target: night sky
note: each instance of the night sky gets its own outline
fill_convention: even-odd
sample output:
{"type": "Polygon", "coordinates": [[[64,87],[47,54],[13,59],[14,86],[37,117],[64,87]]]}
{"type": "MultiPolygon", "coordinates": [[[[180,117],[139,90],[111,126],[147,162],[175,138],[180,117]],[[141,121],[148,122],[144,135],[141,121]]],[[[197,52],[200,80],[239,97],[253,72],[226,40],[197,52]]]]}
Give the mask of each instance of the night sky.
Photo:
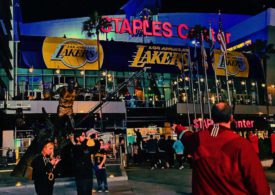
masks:
{"type": "MultiPolygon", "coordinates": [[[[114,14],[125,13],[120,9],[123,5],[132,0],[20,0],[21,7],[23,16],[23,21],[26,22],[38,21],[56,19],[80,17],[85,17],[90,15],[93,10],[97,10],[101,15],[109,15],[114,14]]],[[[217,13],[220,9],[222,13],[234,13],[249,14],[254,15],[264,10],[269,7],[275,7],[275,0],[191,0],[135,0],[136,4],[148,3],[155,4],[155,8],[161,13],[186,12],[208,12],[217,13]]]]}

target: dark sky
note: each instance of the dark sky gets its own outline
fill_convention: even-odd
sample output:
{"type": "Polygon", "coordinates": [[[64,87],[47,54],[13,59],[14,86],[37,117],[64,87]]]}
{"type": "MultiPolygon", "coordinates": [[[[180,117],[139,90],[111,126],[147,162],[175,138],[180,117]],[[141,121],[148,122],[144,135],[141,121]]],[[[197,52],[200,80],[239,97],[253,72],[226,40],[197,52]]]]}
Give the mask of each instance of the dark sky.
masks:
{"type": "MultiPolygon", "coordinates": [[[[68,18],[89,16],[92,11],[96,10],[102,15],[107,15],[121,13],[120,8],[130,0],[20,0],[23,18],[23,22],[28,22],[46,20],[68,18]]],[[[159,12],[163,13],[180,12],[210,12],[217,13],[219,9],[224,13],[238,13],[249,14],[253,15],[258,13],[262,11],[268,7],[275,7],[275,0],[146,0],[147,1],[159,1],[160,5],[159,12]]],[[[140,2],[145,0],[135,0],[140,2]]]]}

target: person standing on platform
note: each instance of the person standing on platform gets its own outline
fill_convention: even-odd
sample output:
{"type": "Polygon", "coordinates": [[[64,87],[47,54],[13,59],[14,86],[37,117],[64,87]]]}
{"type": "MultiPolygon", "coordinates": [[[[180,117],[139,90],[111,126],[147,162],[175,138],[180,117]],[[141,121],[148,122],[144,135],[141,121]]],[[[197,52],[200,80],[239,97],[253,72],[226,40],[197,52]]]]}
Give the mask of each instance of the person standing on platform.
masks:
{"type": "Polygon", "coordinates": [[[107,158],[107,154],[105,149],[104,148],[104,141],[101,139],[99,140],[100,144],[100,149],[96,152],[94,161],[95,165],[95,172],[97,180],[98,187],[97,192],[102,192],[104,189],[104,192],[109,192],[108,188],[107,179],[106,167],[105,165],[107,158]]]}
{"type": "MultiPolygon", "coordinates": [[[[69,126],[67,126],[66,132],[62,132],[63,136],[64,135],[72,133],[69,131],[73,131],[75,127],[75,125],[73,113],[73,107],[74,101],[76,98],[79,92],[79,90],[77,89],[75,81],[72,79],[71,79],[67,82],[68,86],[59,87],[55,93],[55,94],[59,94],[59,104],[57,109],[57,113],[60,120],[60,126],[66,123],[67,122],[69,122],[69,126]]],[[[62,133],[58,132],[58,136],[59,135],[62,133]]]]}
{"type": "Polygon", "coordinates": [[[269,186],[262,166],[259,158],[249,141],[239,135],[230,129],[230,125],[233,121],[232,108],[227,102],[219,102],[212,107],[212,118],[215,124],[206,130],[202,130],[194,133],[183,133],[181,140],[187,150],[190,151],[193,157],[192,194],[196,195],[211,194],[250,194],[269,195],[271,191],[269,186]]]}
{"type": "Polygon", "coordinates": [[[54,158],[54,143],[50,141],[47,141],[44,145],[41,154],[36,157],[32,162],[31,165],[33,169],[32,178],[34,180],[35,190],[38,195],[52,195],[53,193],[53,188],[55,180],[55,169],[60,160],[60,158],[54,158]]]}

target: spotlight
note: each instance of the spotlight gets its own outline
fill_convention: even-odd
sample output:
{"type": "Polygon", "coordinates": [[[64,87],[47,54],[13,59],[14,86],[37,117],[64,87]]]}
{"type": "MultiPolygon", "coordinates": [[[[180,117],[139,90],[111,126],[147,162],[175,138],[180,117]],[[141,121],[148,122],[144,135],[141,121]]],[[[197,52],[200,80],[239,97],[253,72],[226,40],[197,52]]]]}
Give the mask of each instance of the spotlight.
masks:
{"type": "Polygon", "coordinates": [[[61,70],[60,72],[60,69],[56,69],[55,73],[56,71],[56,74],[60,74],[61,70]]]}
{"type": "Polygon", "coordinates": [[[34,68],[32,67],[30,67],[29,70],[30,73],[33,73],[34,68]]]}

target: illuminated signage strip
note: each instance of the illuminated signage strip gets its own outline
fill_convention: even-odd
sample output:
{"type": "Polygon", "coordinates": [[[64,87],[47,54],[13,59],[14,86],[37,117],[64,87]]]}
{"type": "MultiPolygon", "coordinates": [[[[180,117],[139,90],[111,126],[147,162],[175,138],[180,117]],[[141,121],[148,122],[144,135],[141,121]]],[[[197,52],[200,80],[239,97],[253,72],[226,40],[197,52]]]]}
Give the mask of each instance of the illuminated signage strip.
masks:
{"type": "Polygon", "coordinates": [[[241,43],[227,49],[227,51],[230,51],[228,52],[232,51],[237,50],[237,49],[245,47],[252,44],[252,41],[251,40],[247,40],[247,41],[241,43]]]}
{"type": "MultiPolygon", "coordinates": [[[[165,37],[166,38],[174,37],[174,33],[172,29],[173,26],[170,22],[154,21],[149,20],[145,19],[144,20],[140,19],[134,19],[130,22],[127,18],[111,18],[105,15],[104,19],[105,19],[112,24],[108,28],[102,27],[101,30],[104,33],[114,32],[118,34],[129,33],[127,34],[134,35],[132,36],[141,34],[145,36],[165,37]]],[[[176,26],[177,37],[182,39],[186,39],[188,38],[188,34],[189,28],[186,24],[181,23],[176,26]]],[[[226,33],[226,42],[229,43],[231,34],[230,33],[226,33]]],[[[215,37],[215,32],[212,28],[212,36],[215,37]]]]}
{"type": "MultiPolygon", "coordinates": [[[[253,120],[248,120],[242,119],[244,120],[238,120],[234,121],[236,128],[241,129],[245,129],[249,128],[248,129],[256,127],[255,126],[255,121],[253,120]]],[[[209,128],[209,126],[214,124],[214,121],[211,119],[203,119],[205,120],[199,119],[195,119],[193,120],[194,128],[209,128]]]]}

